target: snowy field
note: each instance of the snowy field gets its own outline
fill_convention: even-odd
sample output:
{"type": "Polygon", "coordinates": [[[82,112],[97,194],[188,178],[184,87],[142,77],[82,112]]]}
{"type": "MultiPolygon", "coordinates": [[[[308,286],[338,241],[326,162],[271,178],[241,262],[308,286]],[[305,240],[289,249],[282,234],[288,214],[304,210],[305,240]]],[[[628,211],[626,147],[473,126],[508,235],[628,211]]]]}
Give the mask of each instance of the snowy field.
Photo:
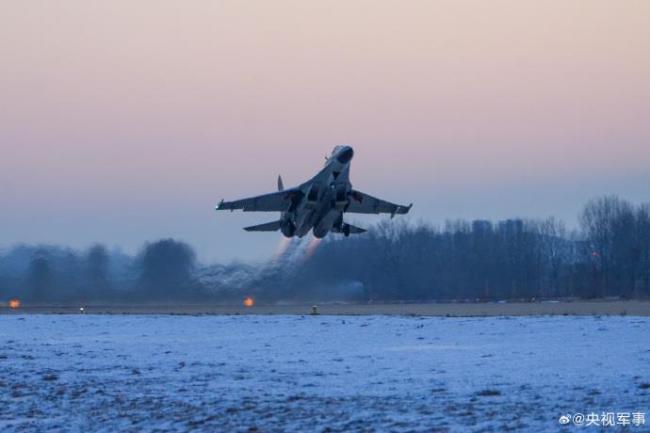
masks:
{"type": "MultiPolygon", "coordinates": [[[[310,432],[401,431],[502,432],[602,431],[598,427],[559,426],[558,419],[563,414],[602,412],[650,412],[650,319],[639,317],[538,317],[448,318],[381,316],[262,316],[0,315],[0,432],[184,432],[310,432]]],[[[603,431],[648,431],[646,426],[610,427],[603,431]]]]}

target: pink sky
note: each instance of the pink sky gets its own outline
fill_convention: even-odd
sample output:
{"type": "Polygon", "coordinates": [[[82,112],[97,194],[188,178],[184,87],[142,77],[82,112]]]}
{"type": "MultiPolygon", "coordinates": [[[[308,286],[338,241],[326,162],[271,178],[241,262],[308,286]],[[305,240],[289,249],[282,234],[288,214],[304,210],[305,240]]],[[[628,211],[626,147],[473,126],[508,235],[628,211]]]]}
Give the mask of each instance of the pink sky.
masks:
{"type": "Polygon", "coordinates": [[[650,1],[348,1],[344,2],[266,1],[60,1],[8,2],[0,15],[0,226],[0,247],[19,242],[58,242],[81,248],[96,240],[135,251],[145,240],[171,236],[189,241],[205,259],[262,258],[272,254],[278,236],[245,233],[239,227],[275,218],[273,214],[215,214],[212,209],[217,200],[273,191],[277,174],[282,173],[288,185],[310,178],[334,145],[346,143],[356,148],[351,181],[361,190],[396,201],[416,203],[412,215],[438,224],[448,218],[559,216],[571,223],[584,201],[597,194],[616,193],[636,201],[650,201],[650,1]]]}

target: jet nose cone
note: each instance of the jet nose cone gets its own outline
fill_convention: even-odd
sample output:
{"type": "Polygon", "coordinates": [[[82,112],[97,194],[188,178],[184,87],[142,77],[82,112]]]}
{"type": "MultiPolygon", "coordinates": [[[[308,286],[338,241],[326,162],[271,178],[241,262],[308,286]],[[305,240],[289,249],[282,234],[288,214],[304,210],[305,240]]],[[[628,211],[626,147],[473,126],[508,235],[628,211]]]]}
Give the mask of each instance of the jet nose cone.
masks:
{"type": "Polygon", "coordinates": [[[350,162],[354,155],[354,152],[352,148],[348,146],[346,146],[339,152],[337,156],[337,160],[342,164],[346,164],[346,163],[350,162]]]}

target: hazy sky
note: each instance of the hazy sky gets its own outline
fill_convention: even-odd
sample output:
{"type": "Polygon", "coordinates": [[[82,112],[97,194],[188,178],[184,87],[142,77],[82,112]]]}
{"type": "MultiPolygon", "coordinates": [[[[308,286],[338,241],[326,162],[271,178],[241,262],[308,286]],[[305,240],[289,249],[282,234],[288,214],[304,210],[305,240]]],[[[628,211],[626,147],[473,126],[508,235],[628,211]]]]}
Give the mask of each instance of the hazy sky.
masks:
{"type": "Polygon", "coordinates": [[[217,213],[212,209],[218,201],[273,191],[279,172],[289,186],[305,180],[321,167],[324,157],[336,144],[351,144],[356,150],[351,182],[360,190],[398,202],[415,202],[411,218],[440,223],[449,218],[560,217],[572,224],[582,204],[592,196],[613,192],[635,201],[650,201],[650,1],[334,1],[33,1],[5,1],[0,8],[0,248],[19,242],[56,242],[82,248],[96,241],[135,252],[145,241],[169,236],[191,242],[203,260],[262,259],[272,253],[280,235],[246,233],[240,227],[275,220],[276,214],[217,213]]]}

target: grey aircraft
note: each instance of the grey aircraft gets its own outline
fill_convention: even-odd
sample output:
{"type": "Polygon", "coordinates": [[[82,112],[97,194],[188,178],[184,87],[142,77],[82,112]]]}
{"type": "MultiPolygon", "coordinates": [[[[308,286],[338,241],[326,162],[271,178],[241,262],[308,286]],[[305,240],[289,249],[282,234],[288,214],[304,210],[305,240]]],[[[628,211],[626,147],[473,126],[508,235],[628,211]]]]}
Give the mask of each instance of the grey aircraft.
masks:
{"type": "Polygon", "coordinates": [[[351,146],[336,146],[329,157],[326,157],[325,165],[314,177],[294,188],[284,189],[282,179],[278,176],[278,191],[271,193],[229,202],[223,200],[216,206],[216,210],[234,210],[272,212],[280,212],[280,220],[244,228],[247,231],[280,231],[287,237],[303,237],[313,229],[313,235],[317,238],[323,238],[328,232],[341,233],[347,236],[365,232],[366,230],[344,222],[343,213],[376,214],[384,213],[392,215],[408,213],[413,205],[404,206],[385,201],[353,189],[349,179],[350,166],[354,153],[351,146]]]}

